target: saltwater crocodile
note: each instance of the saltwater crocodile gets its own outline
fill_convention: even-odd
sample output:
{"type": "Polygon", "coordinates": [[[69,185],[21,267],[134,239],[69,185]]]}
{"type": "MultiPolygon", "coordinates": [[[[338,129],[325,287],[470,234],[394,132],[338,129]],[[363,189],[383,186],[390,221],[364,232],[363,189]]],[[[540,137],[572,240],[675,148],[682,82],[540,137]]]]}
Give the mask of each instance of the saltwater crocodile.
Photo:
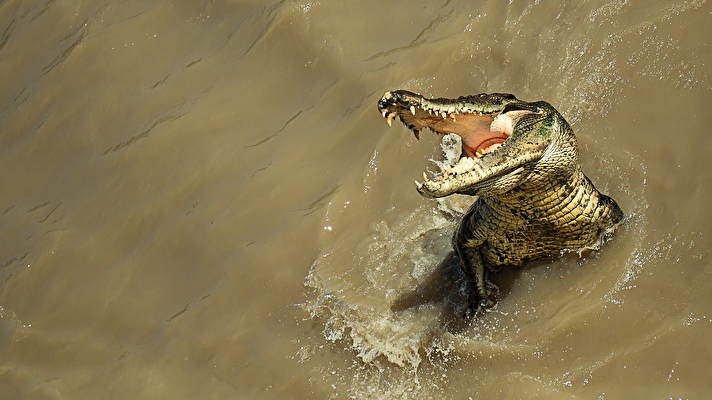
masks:
{"type": "Polygon", "coordinates": [[[623,220],[623,212],[613,199],[599,192],[584,174],[578,162],[577,142],[572,129],[560,113],[546,101],[526,102],[506,93],[481,94],[453,99],[440,98],[428,99],[418,94],[403,90],[385,92],[378,104],[378,109],[390,126],[396,117],[418,137],[425,127],[440,135],[454,133],[461,137],[462,152],[458,162],[435,173],[430,178],[423,172],[424,182],[415,181],[419,194],[431,198],[443,197],[456,193],[479,197],[458,224],[453,239],[453,246],[460,260],[460,265],[470,287],[469,298],[470,312],[494,305],[487,274],[505,265],[520,266],[531,260],[561,256],[566,251],[593,248],[623,220]]]}

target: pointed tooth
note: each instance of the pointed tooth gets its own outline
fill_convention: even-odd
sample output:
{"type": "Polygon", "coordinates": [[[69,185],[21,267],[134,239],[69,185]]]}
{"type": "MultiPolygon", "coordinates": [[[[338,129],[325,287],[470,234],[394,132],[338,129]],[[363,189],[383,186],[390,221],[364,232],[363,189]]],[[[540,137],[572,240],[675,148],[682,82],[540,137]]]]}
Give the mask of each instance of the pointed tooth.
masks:
{"type": "Polygon", "coordinates": [[[396,113],[389,113],[386,119],[389,126],[390,128],[392,125],[392,121],[393,119],[396,115],[396,113]]]}
{"type": "Polygon", "coordinates": [[[448,118],[447,117],[447,113],[445,112],[441,112],[441,117],[444,119],[448,118]]]}
{"type": "Polygon", "coordinates": [[[487,153],[490,153],[496,150],[500,147],[501,147],[501,144],[495,144],[488,147],[487,151],[488,149],[487,153]]]}
{"type": "Polygon", "coordinates": [[[416,112],[415,106],[410,106],[410,110],[413,116],[415,116],[416,112]]]}
{"type": "Polygon", "coordinates": [[[386,117],[388,113],[387,109],[386,111],[385,109],[382,113],[382,117],[385,118],[386,118],[386,117]]]}
{"type": "Polygon", "coordinates": [[[422,187],[422,183],[418,182],[420,181],[414,180],[414,182],[419,189],[422,187]]]}
{"type": "Polygon", "coordinates": [[[424,181],[427,181],[425,182],[429,181],[429,179],[424,171],[422,174],[424,181]]]}
{"type": "Polygon", "coordinates": [[[420,138],[420,130],[416,129],[415,130],[414,128],[413,133],[417,140],[421,139],[420,138]]]}

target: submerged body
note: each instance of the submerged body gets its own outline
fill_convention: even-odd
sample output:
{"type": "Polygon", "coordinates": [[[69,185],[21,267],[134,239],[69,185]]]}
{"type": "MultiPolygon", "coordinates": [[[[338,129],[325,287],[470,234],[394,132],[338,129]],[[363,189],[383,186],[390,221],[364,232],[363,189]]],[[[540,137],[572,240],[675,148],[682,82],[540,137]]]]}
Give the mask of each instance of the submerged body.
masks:
{"type": "Polygon", "coordinates": [[[505,265],[519,266],[531,260],[560,256],[565,251],[594,247],[623,220],[623,214],[614,200],[598,191],[580,169],[576,139],[568,122],[547,102],[524,102],[509,94],[482,94],[451,99],[427,99],[415,93],[400,90],[386,93],[379,102],[379,110],[389,123],[397,117],[418,137],[422,129],[428,128],[438,134],[458,134],[462,139],[462,156],[455,165],[443,169],[431,179],[416,183],[419,192],[426,197],[443,197],[455,193],[479,196],[460,222],[453,238],[453,246],[459,257],[461,266],[471,285],[470,302],[472,309],[493,305],[487,282],[487,273],[505,265]]]}

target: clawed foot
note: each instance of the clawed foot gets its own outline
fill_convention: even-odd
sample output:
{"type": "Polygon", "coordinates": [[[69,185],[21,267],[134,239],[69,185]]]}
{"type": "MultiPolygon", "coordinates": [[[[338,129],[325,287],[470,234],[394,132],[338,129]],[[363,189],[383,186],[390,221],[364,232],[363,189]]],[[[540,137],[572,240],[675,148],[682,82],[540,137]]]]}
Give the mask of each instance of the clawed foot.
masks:
{"type": "Polygon", "coordinates": [[[471,295],[469,300],[468,305],[464,313],[464,318],[469,319],[475,316],[480,315],[484,313],[486,309],[492,308],[496,303],[491,292],[487,298],[481,298],[476,295],[471,295]]]}
{"type": "Polygon", "coordinates": [[[494,303],[494,299],[498,298],[500,294],[500,290],[499,287],[492,282],[488,281],[485,281],[486,285],[488,294],[488,298],[492,300],[494,303]]]}

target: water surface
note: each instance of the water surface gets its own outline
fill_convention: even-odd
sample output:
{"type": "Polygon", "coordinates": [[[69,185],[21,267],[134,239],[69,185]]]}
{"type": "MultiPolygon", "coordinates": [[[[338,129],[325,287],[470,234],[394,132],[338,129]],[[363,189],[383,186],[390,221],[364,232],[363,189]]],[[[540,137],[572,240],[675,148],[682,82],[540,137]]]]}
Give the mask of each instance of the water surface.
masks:
{"type": "Polygon", "coordinates": [[[707,1],[367,1],[36,1],[0,0],[0,274],[0,399],[283,398],[543,399],[704,398],[711,392],[712,335],[711,190],[712,8],[707,1]],[[468,325],[452,316],[458,302],[458,273],[447,260],[453,224],[471,199],[424,200],[411,183],[441,150],[436,137],[425,134],[419,143],[402,127],[388,129],[375,107],[384,91],[398,88],[447,97],[484,92],[510,92],[525,100],[547,100],[562,112],[579,136],[583,168],[599,189],[615,198],[628,215],[623,228],[600,252],[504,272],[497,278],[503,296],[495,309],[468,325]]]}

